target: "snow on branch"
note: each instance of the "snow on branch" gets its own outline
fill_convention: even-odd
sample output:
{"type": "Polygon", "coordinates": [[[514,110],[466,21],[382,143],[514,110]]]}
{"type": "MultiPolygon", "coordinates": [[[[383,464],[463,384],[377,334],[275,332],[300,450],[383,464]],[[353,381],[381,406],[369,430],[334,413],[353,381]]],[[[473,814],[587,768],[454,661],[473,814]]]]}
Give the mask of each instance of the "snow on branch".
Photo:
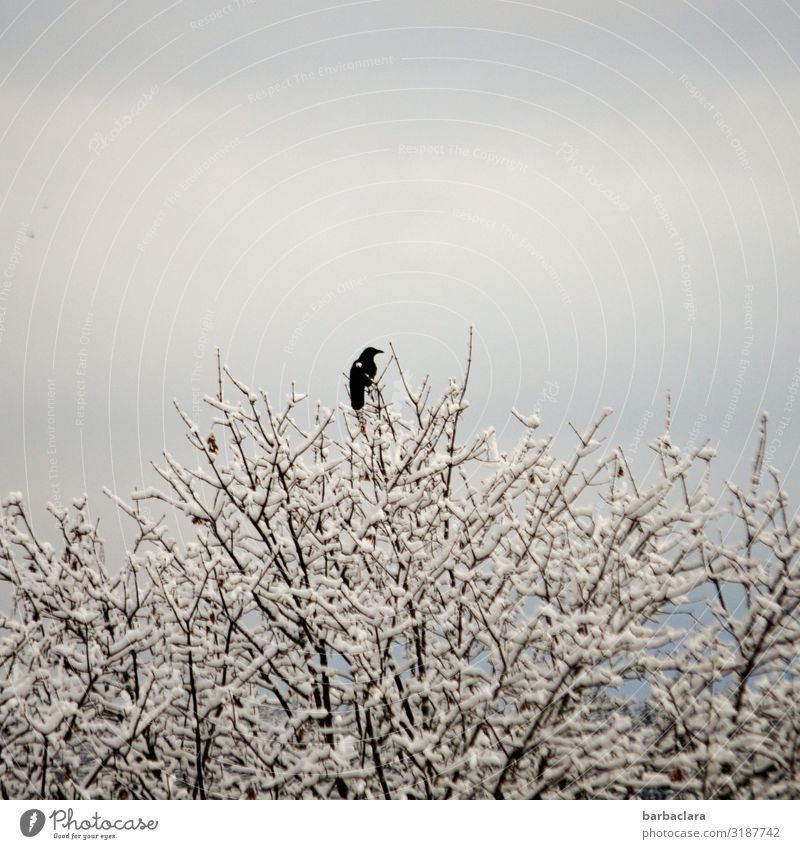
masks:
{"type": "Polygon", "coordinates": [[[319,407],[309,428],[299,425],[300,392],[277,405],[220,370],[218,393],[205,397],[213,424],[209,434],[180,410],[198,467],[168,453],[156,468],[162,484],[115,501],[137,529],[134,550],[110,559],[81,499],[71,513],[55,511],[58,544],[43,543],[32,530],[20,494],[11,493],[0,507],[0,580],[12,591],[13,608],[0,618],[0,791],[4,798],[640,798],[652,794],[681,798],[795,798],[799,792],[800,694],[797,676],[800,535],[774,468],[763,474],[766,416],[747,487],[730,486],[730,500],[719,504],[708,493],[710,450],[681,451],[667,433],[650,446],[660,456],[655,480],[635,481],[621,448],[603,445],[605,410],[580,434],[572,457],[558,458],[537,432],[539,417],[512,411],[524,430],[516,447],[502,454],[492,431],[464,433],[467,378],[432,399],[429,381],[413,389],[391,351],[411,417],[378,398],[362,429],[348,407],[337,411],[347,426],[337,430],[334,413],[319,407]],[[163,522],[165,506],[185,516],[194,538],[179,544],[163,522]],[[719,537],[721,517],[740,528],[719,537]]]}

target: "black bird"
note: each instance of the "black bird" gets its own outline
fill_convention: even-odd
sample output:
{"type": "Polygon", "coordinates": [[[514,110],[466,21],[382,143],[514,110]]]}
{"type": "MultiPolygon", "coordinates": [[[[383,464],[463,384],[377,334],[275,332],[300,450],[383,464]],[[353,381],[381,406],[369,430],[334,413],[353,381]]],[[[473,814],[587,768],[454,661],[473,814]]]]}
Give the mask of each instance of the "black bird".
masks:
{"type": "Polygon", "coordinates": [[[365,398],[365,392],[372,384],[377,372],[377,366],[374,360],[375,355],[384,351],[371,347],[366,347],[351,367],[349,380],[351,403],[353,409],[357,411],[363,409],[365,398]]]}

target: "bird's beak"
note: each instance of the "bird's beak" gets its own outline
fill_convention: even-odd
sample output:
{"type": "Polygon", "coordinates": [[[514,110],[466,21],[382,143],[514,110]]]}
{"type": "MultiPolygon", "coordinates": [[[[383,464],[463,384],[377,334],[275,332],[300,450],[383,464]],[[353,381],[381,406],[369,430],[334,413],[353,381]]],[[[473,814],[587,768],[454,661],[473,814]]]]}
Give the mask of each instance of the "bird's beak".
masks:
{"type": "Polygon", "coordinates": [[[379,349],[376,349],[376,353],[384,353],[384,351],[379,349]]]}

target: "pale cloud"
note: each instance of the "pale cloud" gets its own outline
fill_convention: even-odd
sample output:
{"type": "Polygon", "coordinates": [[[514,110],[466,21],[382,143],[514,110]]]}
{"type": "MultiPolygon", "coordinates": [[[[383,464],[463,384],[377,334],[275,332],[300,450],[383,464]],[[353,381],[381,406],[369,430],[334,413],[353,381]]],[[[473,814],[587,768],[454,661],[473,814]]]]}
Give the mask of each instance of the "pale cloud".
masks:
{"type": "MultiPolygon", "coordinates": [[[[151,475],[147,461],[182,441],[171,398],[191,408],[201,391],[214,391],[214,346],[243,379],[277,394],[293,381],[329,407],[346,398],[341,375],[360,348],[393,340],[411,371],[442,383],[461,368],[468,324],[477,331],[471,424],[509,427],[509,408],[527,409],[554,383],[560,390],[542,406],[543,429],[569,439],[568,418],[581,423],[607,403],[617,409],[609,440],[637,447],[637,461],[647,464],[646,440],[661,428],[664,393],[672,389],[676,430],[688,439],[723,437],[720,475],[742,474],[760,409],[786,409],[799,356],[792,320],[799,306],[793,271],[797,228],[798,16],[780,5],[567,3],[550,12],[521,3],[351,3],[325,9],[320,4],[195,2],[166,8],[153,2],[119,7],[4,4],[0,17],[3,126],[0,226],[3,268],[19,253],[3,308],[3,489],[21,489],[36,506],[50,498],[47,417],[49,380],[62,497],[108,485],[124,494],[151,475]]],[[[791,408],[773,459],[794,480],[799,418],[791,408]]],[[[112,536],[114,512],[99,505],[112,536]]]]}

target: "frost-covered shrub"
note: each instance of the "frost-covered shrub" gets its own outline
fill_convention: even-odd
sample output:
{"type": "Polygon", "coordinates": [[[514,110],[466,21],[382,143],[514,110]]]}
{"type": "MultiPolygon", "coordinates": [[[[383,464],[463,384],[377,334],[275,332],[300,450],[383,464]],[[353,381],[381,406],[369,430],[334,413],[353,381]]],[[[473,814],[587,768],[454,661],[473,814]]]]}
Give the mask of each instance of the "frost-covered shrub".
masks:
{"type": "Polygon", "coordinates": [[[55,547],[36,538],[18,495],[3,501],[0,525],[0,577],[13,591],[13,611],[0,618],[0,791],[4,797],[98,798],[425,797],[629,798],[657,794],[691,798],[797,797],[800,718],[797,666],[800,536],[775,473],[762,483],[763,437],[749,486],[717,505],[709,495],[710,449],[680,450],[666,434],[651,445],[659,460],[657,478],[644,485],[633,480],[622,449],[600,450],[605,410],[579,438],[574,456],[560,461],[537,433],[538,418],[515,413],[522,435],[512,452],[500,452],[492,430],[461,438],[466,379],[432,402],[428,385],[414,390],[400,373],[407,397],[403,410],[376,401],[363,426],[343,407],[336,427],[333,412],[319,407],[310,430],[298,424],[304,401],[295,395],[279,406],[229,377],[233,397],[208,397],[215,419],[210,435],[182,414],[200,463],[193,467],[168,454],[159,470],[164,485],[118,502],[139,528],[134,549],[109,566],[82,499],[71,515],[54,510],[61,538],[55,547]],[[196,537],[184,545],[162,524],[165,504],[187,516],[196,537]]]}

